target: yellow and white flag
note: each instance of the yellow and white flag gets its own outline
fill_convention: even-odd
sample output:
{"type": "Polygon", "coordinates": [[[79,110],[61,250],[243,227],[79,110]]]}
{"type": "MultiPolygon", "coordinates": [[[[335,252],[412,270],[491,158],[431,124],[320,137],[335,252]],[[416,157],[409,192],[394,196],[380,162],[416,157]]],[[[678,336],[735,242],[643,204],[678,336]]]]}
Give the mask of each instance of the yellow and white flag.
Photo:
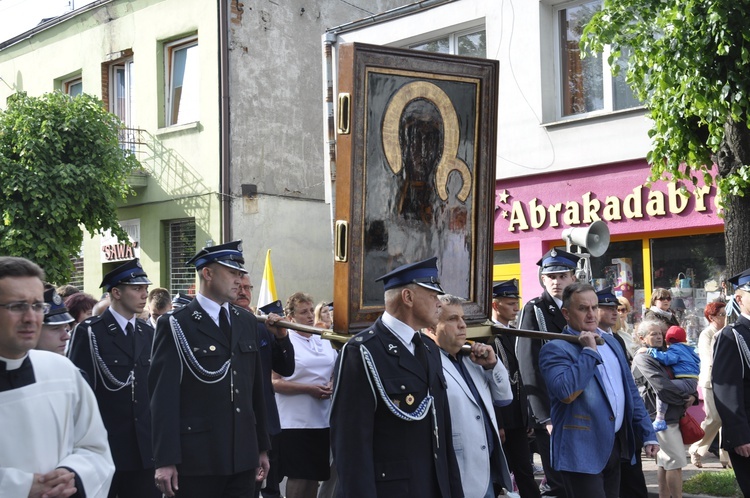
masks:
{"type": "Polygon", "coordinates": [[[258,299],[257,308],[260,308],[266,305],[277,301],[278,299],[270,256],[271,251],[270,248],[267,252],[262,280],[260,289],[258,293],[258,299]]]}

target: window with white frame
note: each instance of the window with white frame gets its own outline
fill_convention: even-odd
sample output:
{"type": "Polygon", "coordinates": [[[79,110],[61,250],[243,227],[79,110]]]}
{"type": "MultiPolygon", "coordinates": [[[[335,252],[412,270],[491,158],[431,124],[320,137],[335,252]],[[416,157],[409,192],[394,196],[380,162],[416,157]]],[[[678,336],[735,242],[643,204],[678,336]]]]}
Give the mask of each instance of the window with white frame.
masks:
{"type": "Polygon", "coordinates": [[[73,97],[80,95],[82,92],[82,78],[79,76],[62,82],[62,92],[73,97]]]}
{"type": "Polygon", "coordinates": [[[109,66],[109,79],[110,83],[109,94],[109,103],[110,111],[121,119],[127,128],[133,128],[135,123],[134,106],[134,66],[133,59],[131,58],[114,63],[109,66]]]}
{"type": "Polygon", "coordinates": [[[484,26],[447,34],[425,41],[409,45],[408,48],[416,50],[421,50],[431,52],[462,55],[475,57],[486,58],[486,31],[484,26]]]}
{"type": "MultiPolygon", "coordinates": [[[[594,113],[609,112],[642,106],[626,83],[624,69],[620,71],[617,77],[613,77],[607,60],[608,54],[587,55],[586,59],[581,59],[580,41],[584,29],[595,13],[601,9],[602,0],[585,0],[560,6],[555,9],[557,41],[557,74],[559,102],[558,107],[560,119],[594,113]]],[[[624,63],[626,54],[619,60],[624,63]]]]}
{"type": "Polygon", "coordinates": [[[167,125],[175,125],[199,121],[199,96],[198,92],[199,68],[198,41],[197,36],[165,44],[166,78],[167,84],[166,93],[167,125]]]}

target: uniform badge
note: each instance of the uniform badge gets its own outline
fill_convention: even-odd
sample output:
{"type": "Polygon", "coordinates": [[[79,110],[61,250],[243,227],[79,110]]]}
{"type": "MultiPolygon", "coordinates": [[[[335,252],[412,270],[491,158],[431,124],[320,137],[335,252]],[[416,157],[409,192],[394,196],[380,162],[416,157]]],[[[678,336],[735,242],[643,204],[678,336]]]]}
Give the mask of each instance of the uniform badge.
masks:
{"type": "Polygon", "coordinates": [[[398,349],[396,345],[392,344],[388,344],[388,352],[391,353],[398,353],[398,349]]]}
{"type": "Polygon", "coordinates": [[[396,407],[400,407],[400,400],[395,399],[391,399],[391,401],[396,407]]]}
{"type": "Polygon", "coordinates": [[[557,252],[554,248],[550,253],[550,256],[554,258],[556,257],[558,253],[557,252]]]}
{"type": "Polygon", "coordinates": [[[192,318],[196,321],[200,321],[202,318],[202,313],[196,310],[192,314],[192,318]]]}
{"type": "Polygon", "coordinates": [[[549,305],[548,308],[550,314],[555,314],[555,306],[553,305],[549,305]]]}
{"type": "Polygon", "coordinates": [[[60,296],[59,295],[55,293],[52,298],[55,305],[59,305],[62,304],[62,300],[60,296]]]}
{"type": "Polygon", "coordinates": [[[412,394],[408,394],[405,399],[406,403],[410,406],[414,403],[415,399],[413,395],[412,394]]]}

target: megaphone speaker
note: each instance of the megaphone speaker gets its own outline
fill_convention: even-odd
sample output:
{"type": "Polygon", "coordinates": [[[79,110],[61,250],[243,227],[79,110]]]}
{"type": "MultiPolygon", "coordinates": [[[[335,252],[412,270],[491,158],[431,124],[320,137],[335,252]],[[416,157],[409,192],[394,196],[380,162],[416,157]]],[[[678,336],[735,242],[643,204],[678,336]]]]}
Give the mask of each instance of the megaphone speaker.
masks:
{"type": "Polygon", "coordinates": [[[597,220],[587,227],[577,228],[569,228],[564,230],[562,235],[564,240],[570,244],[579,246],[585,248],[594,257],[602,256],[606,251],[610,242],[610,233],[608,227],[604,222],[597,220]]]}

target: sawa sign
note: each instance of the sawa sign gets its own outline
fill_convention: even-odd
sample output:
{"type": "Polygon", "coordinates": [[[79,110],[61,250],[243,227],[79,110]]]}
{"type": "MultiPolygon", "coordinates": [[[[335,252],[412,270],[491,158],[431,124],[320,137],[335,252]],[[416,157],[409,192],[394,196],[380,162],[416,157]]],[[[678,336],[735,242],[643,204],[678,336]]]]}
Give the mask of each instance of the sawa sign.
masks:
{"type": "MultiPolygon", "coordinates": [[[[674,183],[667,183],[666,192],[639,185],[626,195],[607,195],[602,198],[591,191],[584,192],[578,200],[569,200],[561,202],[544,203],[535,197],[527,202],[520,200],[506,201],[513,196],[505,189],[498,192],[500,217],[508,221],[507,232],[520,232],[551,227],[586,225],[598,220],[609,222],[665,217],[671,215],[679,215],[690,211],[698,213],[706,212],[709,208],[710,197],[715,191],[715,187],[709,185],[680,187],[674,183]]],[[[714,195],[714,209],[718,210],[718,198],[714,195]]]]}
{"type": "Polygon", "coordinates": [[[131,220],[124,220],[119,222],[121,226],[129,236],[129,240],[126,242],[121,241],[108,230],[102,234],[101,241],[101,263],[127,261],[136,258],[140,258],[140,219],[133,219],[131,220]]]}

